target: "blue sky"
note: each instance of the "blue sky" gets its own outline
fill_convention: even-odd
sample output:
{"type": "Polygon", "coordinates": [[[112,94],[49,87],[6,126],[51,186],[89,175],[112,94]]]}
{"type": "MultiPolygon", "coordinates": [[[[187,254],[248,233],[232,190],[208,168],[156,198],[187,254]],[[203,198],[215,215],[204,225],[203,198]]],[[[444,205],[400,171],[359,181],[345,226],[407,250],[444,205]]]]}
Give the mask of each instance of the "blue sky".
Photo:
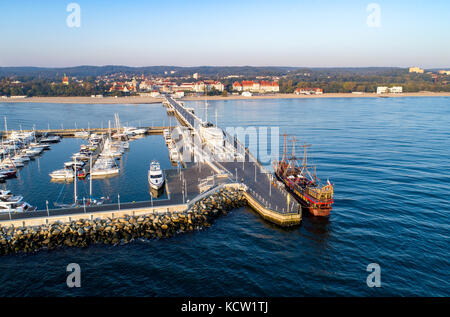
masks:
{"type": "Polygon", "coordinates": [[[12,1],[0,0],[0,66],[52,66],[56,67],[82,65],[128,65],[132,66],[165,65],[193,66],[204,65],[268,65],[322,67],[366,66],[393,66],[450,67],[450,1],[394,1],[344,1],[260,0],[222,1],[184,0],[146,1],[84,0],[72,1],[22,0],[12,1]],[[77,28],[68,28],[66,6],[72,2],[79,3],[81,10],[81,26],[77,28]],[[380,27],[369,27],[366,22],[369,14],[366,9],[369,3],[378,3],[380,10],[380,27]]]}

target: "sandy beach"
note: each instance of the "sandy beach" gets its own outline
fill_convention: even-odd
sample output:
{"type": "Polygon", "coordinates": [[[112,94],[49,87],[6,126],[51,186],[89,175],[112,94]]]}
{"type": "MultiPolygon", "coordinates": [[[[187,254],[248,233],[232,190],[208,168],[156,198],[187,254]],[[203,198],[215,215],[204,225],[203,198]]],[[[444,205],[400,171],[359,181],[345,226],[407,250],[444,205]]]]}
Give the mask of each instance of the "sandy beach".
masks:
{"type": "MultiPolygon", "coordinates": [[[[383,94],[367,93],[358,94],[356,93],[328,93],[321,95],[307,95],[285,94],[257,95],[259,96],[246,97],[239,95],[228,95],[227,97],[219,96],[210,96],[186,97],[182,99],[187,101],[196,100],[241,100],[264,99],[290,99],[297,98],[301,99],[308,98],[378,98],[387,97],[391,98],[408,97],[450,97],[450,92],[419,92],[417,93],[383,94]]],[[[102,98],[84,97],[46,97],[14,98],[0,99],[0,103],[57,103],[80,104],[146,104],[159,103],[163,100],[161,98],[133,96],[134,97],[106,97],[102,98]]]]}

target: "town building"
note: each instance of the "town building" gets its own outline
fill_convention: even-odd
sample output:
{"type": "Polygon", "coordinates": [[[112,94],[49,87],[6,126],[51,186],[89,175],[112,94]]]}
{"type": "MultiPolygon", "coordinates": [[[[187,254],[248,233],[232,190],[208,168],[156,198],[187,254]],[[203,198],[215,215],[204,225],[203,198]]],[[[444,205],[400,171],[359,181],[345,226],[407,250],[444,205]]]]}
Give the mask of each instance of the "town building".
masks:
{"type": "Polygon", "coordinates": [[[377,87],[377,94],[390,93],[402,93],[403,91],[403,90],[402,86],[394,86],[392,87],[381,86],[377,87]]]}
{"type": "Polygon", "coordinates": [[[155,98],[160,96],[160,95],[159,91],[151,91],[150,94],[150,96],[155,98]]]}
{"type": "Polygon", "coordinates": [[[306,95],[319,94],[323,94],[323,89],[319,88],[299,88],[295,89],[294,93],[298,95],[302,94],[306,95]]]}
{"type": "Polygon", "coordinates": [[[242,81],[242,83],[235,81],[232,86],[234,91],[247,91],[257,93],[262,93],[279,92],[279,86],[278,82],[272,81],[274,82],[266,81],[242,81]]]}
{"type": "Polygon", "coordinates": [[[65,85],[69,85],[69,80],[68,75],[67,77],[65,73],[62,80],[62,84],[65,85]]]}
{"type": "Polygon", "coordinates": [[[446,75],[450,75],[450,70],[441,70],[440,69],[439,74],[446,75]]]}
{"type": "Polygon", "coordinates": [[[402,86],[394,86],[389,88],[389,93],[400,93],[404,92],[402,90],[402,86]]]}
{"type": "Polygon", "coordinates": [[[235,91],[242,91],[243,89],[242,84],[237,81],[235,81],[232,85],[232,89],[235,91]]]}
{"type": "Polygon", "coordinates": [[[279,85],[277,82],[261,81],[260,86],[260,90],[262,90],[264,92],[279,92],[279,85]]]}
{"type": "Polygon", "coordinates": [[[128,92],[135,91],[133,86],[123,82],[113,82],[112,86],[110,87],[109,92],[120,91],[118,92],[123,92],[127,93],[128,92]]]}
{"type": "Polygon", "coordinates": [[[194,73],[193,76],[193,78],[197,80],[198,78],[198,73],[194,73]]]}
{"type": "Polygon", "coordinates": [[[207,91],[205,92],[210,92],[213,88],[218,91],[222,92],[224,89],[224,85],[220,82],[219,81],[207,80],[208,81],[203,81],[195,82],[193,87],[193,91],[196,92],[201,93],[207,91]]]}
{"type": "Polygon", "coordinates": [[[172,96],[176,98],[183,98],[185,96],[185,92],[183,91],[176,91],[172,96]]]}

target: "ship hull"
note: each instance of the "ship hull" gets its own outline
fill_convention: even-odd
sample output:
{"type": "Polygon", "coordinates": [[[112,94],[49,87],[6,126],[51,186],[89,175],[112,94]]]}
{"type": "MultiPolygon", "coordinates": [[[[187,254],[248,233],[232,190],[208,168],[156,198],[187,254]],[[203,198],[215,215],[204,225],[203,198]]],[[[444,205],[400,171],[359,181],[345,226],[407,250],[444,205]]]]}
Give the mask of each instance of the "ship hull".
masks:
{"type": "Polygon", "coordinates": [[[317,208],[307,207],[309,212],[313,215],[316,216],[326,217],[330,215],[331,207],[325,208],[317,208]]]}

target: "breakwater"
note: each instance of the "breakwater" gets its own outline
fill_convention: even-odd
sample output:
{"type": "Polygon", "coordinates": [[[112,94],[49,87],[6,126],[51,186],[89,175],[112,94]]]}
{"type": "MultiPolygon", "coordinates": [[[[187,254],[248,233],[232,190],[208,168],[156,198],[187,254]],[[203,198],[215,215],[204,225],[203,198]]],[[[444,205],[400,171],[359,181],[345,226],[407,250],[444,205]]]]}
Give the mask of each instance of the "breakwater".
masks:
{"type": "Polygon", "coordinates": [[[93,243],[118,245],[127,243],[136,239],[154,239],[167,238],[185,232],[189,232],[209,227],[215,219],[221,215],[225,215],[230,210],[247,204],[243,190],[236,188],[222,188],[217,192],[194,203],[187,210],[178,212],[151,213],[137,216],[127,215],[116,218],[111,217],[91,219],[80,219],[65,223],[59,221],[49,224],[23,227],[5,226],[0,227],[0,255],[22,252],[33,252],[42,249],[54,249],[58,247],[85,247],[93,243]]]}

